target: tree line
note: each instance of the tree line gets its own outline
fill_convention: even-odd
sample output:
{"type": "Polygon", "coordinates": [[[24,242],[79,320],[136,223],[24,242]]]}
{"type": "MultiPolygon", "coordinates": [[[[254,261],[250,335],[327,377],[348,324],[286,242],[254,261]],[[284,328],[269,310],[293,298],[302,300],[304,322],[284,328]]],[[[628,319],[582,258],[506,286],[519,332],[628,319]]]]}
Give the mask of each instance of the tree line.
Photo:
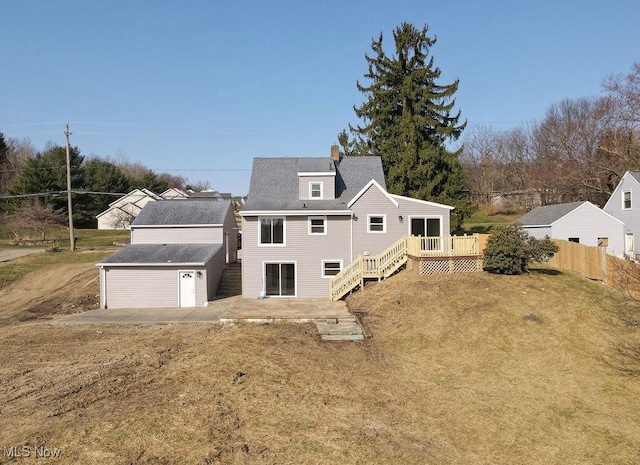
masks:
{"type": "Polygon", "coordinates": [[[472,202],[490,204],[496,195],[514,193],[533,196],[544,205],[558,203],[587,200],[600,206],[604,205],[622,177],[627,170],[640,170],[640,63],[634,63],[628,74],[608,76],[603,83],[603,96],[568,99],[550,105],[541,121],[505,131],[497,131],[488,126],[475,127],[466,136],[461,161],[465,169],[468,198],[472,202]]]}
{"type": "MultiPolygon", "coordinates": [[[[6,138],[0,133],[0,206],[5,215],[10,215],[19,211],[21,217],[38,216],[53,219],[66,216],[67,206],[66,148],[58,145],[50,144],[41,151],[36,150],[29,140],[23,139],[6,138]]],[[[186,189],[202,190],[209,187],[205,181],[188,186],[186,178],[165,173],[157,173],[139,163],[132,163],[125,160],[115,161],[99,157],[84,157],[78,147],[70,147],[71,184],[73,193],[73,212],[74,222],[81,227],[91,227],[96,225],[95,216],[106,209],[108,205],[121,195],[137,188],[145,188],[158,194],[171,187],[186,189]]]]}

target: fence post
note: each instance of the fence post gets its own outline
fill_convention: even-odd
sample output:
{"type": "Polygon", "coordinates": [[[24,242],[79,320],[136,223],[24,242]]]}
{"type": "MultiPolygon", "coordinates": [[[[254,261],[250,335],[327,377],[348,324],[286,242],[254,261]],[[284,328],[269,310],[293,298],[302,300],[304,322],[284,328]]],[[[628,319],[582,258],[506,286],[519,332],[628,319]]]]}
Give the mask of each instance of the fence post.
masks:
{"type": "Polygon", "coordinates": [[[601,251],[601,258],[602,276],[602,280],[605,285],[608,285],[607,278],[607,261],[606,248],[604,247],[600,247],[601,251]]]}

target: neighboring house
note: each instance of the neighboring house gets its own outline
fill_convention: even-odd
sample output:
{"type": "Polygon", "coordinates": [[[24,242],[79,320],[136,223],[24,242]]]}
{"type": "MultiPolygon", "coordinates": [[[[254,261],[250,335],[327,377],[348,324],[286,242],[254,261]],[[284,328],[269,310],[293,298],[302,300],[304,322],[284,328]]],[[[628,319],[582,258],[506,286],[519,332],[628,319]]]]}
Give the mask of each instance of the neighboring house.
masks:
{"type": "Polygon", "coordinates": [[[249,191],[246,203],[241,211],[243,256],[242,276],[243,298],[256,298],[261,296],[284,297],[329,298],[329,280],[359,255],[377,255],[405,235],[439,236],[448,235],[450,226],[450,212],[453,207],[387,193],[380,157],[346,157],[341,160],[334,145],[331,158],[254,158],[249,191]]]}
{"type": "Polygon", "coordinates": [[[190,197],[186,192],[180,189],[176,188],[170,188],[160,194],[161,198],[166,200],[179,199],[186,199],[190,197]]]}
{"type": "Polygon", "coordinates": [[[634,239],[640,235],[640,171],[627,171],[603,208],[603,210],[624,222],[625,226],[624,232],[625,244],[624,250],[626,255],[634,258],[640,254],[640,242],[634,239]]]}
{"type": "Polygon", "coordinates": [[[111,203],[107,209],[96,216],[98,229],[127,229],[131,223],[137,216],[145,205],[152,201],[162,200],[162,198],[154,193],[146,189],[135,189],[111,203]]]}
{"type": "Polygon", "coordinates": [[[214,298],[224,266],[236,261],[236,236],[237,230],[231,202],[218,200],[183,201],[169,200],[147,204],[131,225],[131,245],[106,258],[96,265],[100,267],[101,308],[132,308],[195,307],[204,306],[214,298]]]}
{"type": "Polygon", "coordinates": [[[606,247],[607,253],[623,257],[624,251],[624,223],[595,205],[587,201],[579,202],[567,203],[537,207],[524,215],[518,220],[523,226],[524,230],[534,237],[541,238],[548,236],[555,239],[561,239],[579,243],[589,246],[597,246],[606,247]]]}

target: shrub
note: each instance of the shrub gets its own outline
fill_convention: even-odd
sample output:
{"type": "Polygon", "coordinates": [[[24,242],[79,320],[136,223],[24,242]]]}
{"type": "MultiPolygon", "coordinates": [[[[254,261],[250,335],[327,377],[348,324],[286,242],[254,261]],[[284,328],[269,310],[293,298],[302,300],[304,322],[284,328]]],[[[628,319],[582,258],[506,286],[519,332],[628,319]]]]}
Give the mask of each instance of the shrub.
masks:
{"type": "Polygon", "coordinates": [[[528,271],[528,266],[532,261],[541,262],[548,261],[559,249],[547,235],[544,239],[536,239],[523,230],[519,223],[513,223],[508,225],[496,227],[488,240],[483,257],[483,270],[497,274],[518,275],[528,271]]]}

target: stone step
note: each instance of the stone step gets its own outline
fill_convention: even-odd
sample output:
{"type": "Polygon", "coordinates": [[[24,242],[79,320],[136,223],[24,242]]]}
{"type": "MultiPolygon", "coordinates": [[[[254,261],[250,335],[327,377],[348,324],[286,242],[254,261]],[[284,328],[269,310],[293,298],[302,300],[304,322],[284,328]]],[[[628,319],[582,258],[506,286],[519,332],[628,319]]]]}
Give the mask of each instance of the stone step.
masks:
{"type": "Polygon", "coordinates": [[[345,321],[343,320],[329,320],[327,321],[316,322],[316,326],[318,331],[321,336],[322,340],[332,341],[341,340],[364,340],[364,335],[361,327],[356,321],[350,320],[345,321]]]}

